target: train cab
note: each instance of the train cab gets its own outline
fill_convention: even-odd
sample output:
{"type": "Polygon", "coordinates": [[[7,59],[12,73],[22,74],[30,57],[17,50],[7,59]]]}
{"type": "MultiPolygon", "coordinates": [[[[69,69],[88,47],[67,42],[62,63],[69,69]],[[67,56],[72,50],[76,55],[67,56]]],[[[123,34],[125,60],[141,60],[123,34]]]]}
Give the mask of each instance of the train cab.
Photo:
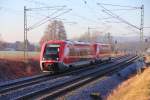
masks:
{"type": "MultiPolygon", "coordinates": [[[[40,62],[40,66],[43,71],[56,71],[60,70],[60,69],[59,65],[60,66],[63,50],[64,42],[62,41],[56,41],[52,40],[54,41],[49,41],[45,43],[44,44],[41,51],[40,62]]],[[[62,64],[61,67],[63,67],[62,64]]]]}

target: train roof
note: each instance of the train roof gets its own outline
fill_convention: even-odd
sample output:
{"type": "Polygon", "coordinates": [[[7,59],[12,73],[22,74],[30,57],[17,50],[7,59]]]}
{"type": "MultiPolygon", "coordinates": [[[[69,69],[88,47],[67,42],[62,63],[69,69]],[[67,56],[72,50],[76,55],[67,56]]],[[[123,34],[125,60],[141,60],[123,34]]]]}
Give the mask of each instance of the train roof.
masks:
{"type": "Polygon", "coordinates": [[[82,45],[82,44],[85,45],[87,44],[88,45],[91,43],[85,42],[76,41],[66,40],[52,40],[45,42],[48,43],[64,43],[71,44],[75,44],[79,45],[77,44],[82,45]]]}
{"type": "Polygon", "coordinates": [[[78,41],[64,40],[50,40],[45,43],[63,43],[70,44],[74,45],[72,44],[77,45],[89,45],[93,44],[102,45],[109,45],[111,44],[98,43],[100,42],[96,43],[98,42],[93,43],[87,42],[78,41]]]}
{"type": "Polygon", "coordinates": [[[98,42],[93,43],[99,45],[112,45],[110,44],[102,43],[98,42]]]}

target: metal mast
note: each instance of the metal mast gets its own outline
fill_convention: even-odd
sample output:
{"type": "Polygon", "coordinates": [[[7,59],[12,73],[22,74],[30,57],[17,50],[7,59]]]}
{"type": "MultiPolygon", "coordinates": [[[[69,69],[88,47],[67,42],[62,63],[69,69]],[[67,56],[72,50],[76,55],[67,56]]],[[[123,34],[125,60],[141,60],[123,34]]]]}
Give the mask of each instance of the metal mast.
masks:
{"type": "Polygon", "coordinates": [[[141,8],[141,19],[140,32],[140,40],[143,41],[143,34],[144,22],[144,5],[142,5],[141,8]]]}
{"type": "Polygon", "coordinates": [[[27,60],[26,57],[27,59],[27,53],[28,49],[27,42],[27,15],[26,10],[27,12],[26,6],[24,6],[24,62],[28,61],[27,60]]]}

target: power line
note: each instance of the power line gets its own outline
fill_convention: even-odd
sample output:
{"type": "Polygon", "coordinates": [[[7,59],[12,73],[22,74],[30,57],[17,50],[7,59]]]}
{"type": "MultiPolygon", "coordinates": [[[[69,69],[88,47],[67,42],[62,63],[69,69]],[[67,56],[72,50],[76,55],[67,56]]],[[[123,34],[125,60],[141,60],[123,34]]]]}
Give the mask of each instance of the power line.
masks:
{"type": "Polygon", "coordinates": [[[95,11],[94,9],[90,7],[89,3],[85,0],[81,0],[86,4],[87,8],[91,11],[92,14],[93,12],[94,17],[97,16],[97,20],[101,22],[101,23],[105,25],[103,21],[101,20],[106,18],[99,18],[99,15],[102,15],[100,13],[95,11]],[[99,13],[99,14],[98,15],[98,13],[99,13]]]}
{"type": "Polygon", "coordinates": [[[106,21],[104,22],[111,23],[123,23],[119,21],[120,22],[116,21],[106,21]]]}
{"type": "MultiPolygon", "coordinates": [[[[143,27],[144,26],[144,5],[141,6],[141,7],[133,7],[138,9],[141,9],[141,24],[140,24],[140,28],[135,25],[134,25],[128,22],[129,22],[119,16],[115,14],[114,13],[107,9],[103,6],[104,4],[101,3],[97,3],[97,5],[98,5],[104,9],[103,12],[105,12],[106,14],[110,15],[110,16],[115,17],[117,20],[121,21],[126,24],[133,27],[139,30],[140,30],[140,40],[143,41],[143,32],[144,30],[143,30],[144,28],[143,27]]],[[[122,6],[122,7],[129,7],[129,6],[122,6]]],[[[120,6],[120,5],[115,5],[115,6],[120,6]]],[[[112,4],[109,4],[109,5],[112,5],[112,4]]],[[[106,5],[106,4],[105,4],[106,5]]],[[[130,7],[131,7],[131,6],[130,7]]]]}
{"type": "MultiPolygon", "coordinates": [[[[92,13],[97,16],[98,11],[96,14],[95,12],[94,14],[95,10],[92,9],[89,5],[87,1],[85,0],[81,0],[83,1],[84,1],[84,2],[87,6],[88,10],[89,8],[91,12],[92,13]]],[[[117,11],[128,10],[138,10],[135,8],[131,8],[129,9],[113,9],[113,11],[117,11]]],[[[102,21],[103,20],[115,18],[116,17],[109,17],[107,18],[98,18],[98,20],[102,21]]],[[[121,23],[123,22],[111,21],[105,21],[103,22],[110,23],[121,23]]]]}
{"type": "MultiPolygon", "coordinates": [[[[59,7],[57,6],[58,7],[57,9],[56,8],[53,8],[53,9],[50,7],[51,9],[48,8],[48,7],[44,7],[44,8],[48,8],[49,10],[54,10],[54,12],[51,13],[50,15],[48,14],[48,15],[44,15],[42,14],[42,15],[40,13],[38,13],[38,17],[40,14],[42,17],[46,17],[47,18],[48,16],[52,16],[60,12],[60,11],[63,11],[63,10],[69,10],[66,8],[66,6],[59,6],[59,7]]],[[[32,11],[33,12],[34,11],[35,12],[35,11],[40,11],[40,8],[36,10],[36,8],[33,10],[30,8],[32,11]]],[[[30,14],[32,14],[30,10],[30,14]]],[[[42,9],[41,11],[43,11],[42,9]]],[[[44,9],[47,10],[47,9],[44,9]]],[[[43,7],[42,7],[43,8],[43,7]]]]}
{"type": "Polygon", "coordinates": [[[118,5],[109,4],[103,3],[98,3],[96,4],[104,5],[115,6],[122,7],[133,8],[137,9],[141,9],[141,7],[128,6],[118,5]]]}
{"type": "Polygon", "coordinates": [[[139,31],[135,30],[130,26],[129,26],[125,27],[125,28],[129,29],[134,32],[137,33],[139,33],[139,31]]]}
{"type": "Polygon", "coordinates": [[[63,9],[67,6],[63,5],[65,6],[49,6],[36,8],[28,8],[27,11],[31,11],[36,10],[36,11],[38,10],[42,11],[40,10],[56,10],[56,8],[59,9],[57,8],[62,9],[63,9]]]}
{"type": "Polygon", "coordinates": [[[115,14],[109,10],[107,9],[99,3],[96,4],[98,5],[104,9],[103,12],[115,18],[120,21],[133,27],[140,30],[140,28],[130,23],[119,16],[115,14]]]}
{"type": "Polygon", "coordinates": [[[59,14],[54,17],[50,18],[50,17],[45,18],[32,26],[28,28],[28,31],[36,28],[48,22],[48,21],[52,21],[51,20],[56,18],[62,15],[71,11],[71,9],[68,10],[63,12],[59,14]]]}
{"type": "Polygon", "coordinates": [[[123,10],[127,11],[131,10],[129,11],[134,10],[138,10],[140,9],[133,8],[131,9],[113,9],[109,11],[123,11],[123,10]]]}
{"type": "MultiPolygon", "coordinates": [[[[36,23],[29,27],[28,30],[32,29],[32,27],[34,27],[40,24],[41,23],[46,20],[45,20],[50,19],[50,17],[49,16],[52,16],[60,12],[61,11],[64,10],[64,9],[61,8],[56,10],[57,10],[50,14],[49,16],[47,16],[41,20],[35,23],[36,23]]],[[[52,18],[52,17],[51,18],[52,18]]]]}

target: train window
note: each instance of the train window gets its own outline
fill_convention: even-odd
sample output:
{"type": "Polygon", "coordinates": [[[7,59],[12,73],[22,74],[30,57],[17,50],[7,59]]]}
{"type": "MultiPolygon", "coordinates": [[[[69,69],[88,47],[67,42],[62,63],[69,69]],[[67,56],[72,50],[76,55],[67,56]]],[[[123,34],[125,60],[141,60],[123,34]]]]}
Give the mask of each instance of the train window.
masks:
{"type": "Polygon", "coordinates": [[[69,55],[72,56],[80,56],[78,57],[83,56],[85,56],[93,54],[93,49],[92,51],[89,47],[85,46],[84,49],[82,46],[82,48],[78,46],[73,46],[75,47],[71,47],[69,51],[69,55]]]}
{"type": "Polygon", "coordinates": [[[103,45],[98,49],[100,49],[100,53],[106,53],[111,51],[111,49],[109,45],[103,45]]]}
{"type": "Polygon", "coordinates": [[[81,56],[85,56],[90,54],[91,52],[89,48],[87,47],[83,47],[85,48],[80,48],[79,51],[79,55],[81,56]]]}
{"type": "Polygon", "coordinates": [[[58,53],[59,49],[60,48],[54,47],[47,47],[45,50],[45,54],[54,54],[58,53]]]}
{"type": "Polygon", "coordinates": [[[75,56],[76,54],[76,52],[74,48],[72,46],[70,49],[69,55],[71,56],[75,56]]]}
{"type": "Polygon", "coordinates": [[[49,44],[51,45],[47,45],[44,52],[44,58],[50,60],[57,60],[59,56],[59,45],[55,45],[49,44]]]}

